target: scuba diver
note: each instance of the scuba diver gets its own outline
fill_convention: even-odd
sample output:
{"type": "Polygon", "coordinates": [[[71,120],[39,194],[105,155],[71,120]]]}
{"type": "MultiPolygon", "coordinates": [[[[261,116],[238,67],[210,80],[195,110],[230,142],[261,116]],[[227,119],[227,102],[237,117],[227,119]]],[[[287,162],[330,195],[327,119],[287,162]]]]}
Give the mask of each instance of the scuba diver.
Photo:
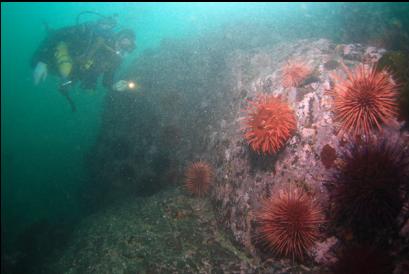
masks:
{"type": "Polygon", "coordinates": [[[114,75],[119,67],[124,56],[135,49],[135,35],[133,31],[129,29],[124,29],[118,32],[113,32],[116,25],[116,20],[112,17],[105,16],[98,13],[86,11],[77,16],[77,25],[55,30],[51,30],[40,46],[33,55],[31,64],[34,69],[33,77],[36,85],[45,80],[49,72],[60,76],[61,82],[59,86],[59,90],[63,96],[65,96],[69,103],[73,112],[77,111],[75,105],[69,95],[70,87],[75,83],[80,83],[80,88],[95,90],[99,76],[103,75],[102,82],[103,86],[109,89],[114,89],[119,84],[113,85],[114,75]],[[102,18],[98,21],[79,24],[79,16],[86,13],[96,14],[102,18]]]}

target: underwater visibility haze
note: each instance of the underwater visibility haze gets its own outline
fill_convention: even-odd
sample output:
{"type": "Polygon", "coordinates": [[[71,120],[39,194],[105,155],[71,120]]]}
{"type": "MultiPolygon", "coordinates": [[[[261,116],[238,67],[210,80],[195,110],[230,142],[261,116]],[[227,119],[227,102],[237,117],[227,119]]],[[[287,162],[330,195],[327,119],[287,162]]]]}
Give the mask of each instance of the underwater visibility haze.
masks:
{"type": "Polygon", "coordinates": [[[336,273],[409,273],[409,3],[113,3],[1,3],[1,273],[336,273]]]}

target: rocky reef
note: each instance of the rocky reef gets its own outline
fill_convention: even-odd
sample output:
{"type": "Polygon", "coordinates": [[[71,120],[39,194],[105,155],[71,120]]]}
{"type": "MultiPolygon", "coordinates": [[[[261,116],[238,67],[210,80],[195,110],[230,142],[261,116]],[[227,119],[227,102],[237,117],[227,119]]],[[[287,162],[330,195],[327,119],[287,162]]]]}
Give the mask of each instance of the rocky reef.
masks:
{"type": "Polygon", "coordinates": [[[252,272],[251,258],[234,246],[222,231],[218,230],[214,214],[209,200],[189,197],[184,194],[177,188],[148,198],[128,199],[115,204],[108,209],[91,216],[78,227],[73,236],[73,240],[59,261],[49,267],[50,273],[214,273],[252,272]]]}
{"type": "MultiPolygon", "coordinates": [[[[385,51],[381,49],[356,44],[346,45],[336,45],[324,39],[314,41],[308,40],[298,41],[292,44],[279,44],[268,50],[262,49],[250,53],[241,51],[233,52],[229,59],[234,86],[230,91],[231,102],[238,102],[232,110],[230,119],[220,121],[219,130],[214,131],[208,143],[212,158],[217,167],[217,181],[213,192],[212,199],[217,210],[220,223],[233,234],[235,240],[255,256],[265,255],[259,253],[252,240],[253,228],[253,212],[260,207],[260,201],[288,184],[292,184],[314,194],[321,204],[327,208],[330,203],[325,183],[330,175],[332,166],[339,161],[339,155],[344,151],[346,139],[339,137],[333,119],[331,89],[332,84],[331,73],[340,70],[340,61],[351,67],[363,62],[377,62],[385,51]],[[240,131],[240,111],[248,98],[254,97],[258,92],[265,92],[286,98],[296,113],[298,123],[296,132],[283,150],[272,156],[261,156],[250,151],[240,131]],[[314,73],[298,88],[283,88],[281,82],[281,68],[286,61],[294,58],[306,60],[314,67],[314,73]]],[[[329,251],[323,256],[319,248],[311,253],[316,262],[328,265],[337,258],[329,251]]],[[[330,242],[335,246],[339,239],[333,236],[337,234],[329,223],[322,235],[321,243],[330,242]]],[[[398,133],[405,122],[396,122],[396,127],[387,129],[391,132],[398,133]]],[[[404,138],[407,147],[407,132],[404,138]]],[[[403,211],[401,216],[408,216],[403,211]]]]}
{"type": "MultiPolygon", "coordinates": [[[[136,93],[110,94],[105,111],[103,131],[93,153],[93,173],[102,184],[101,197],[122,195],[127,201],[114,205],[86,220],[78,230],[70,247],[58,263],[52,266],[70,273],[128,273],[172,272],[195,273],[199,272],[250,273],[312,273],[330,271],[348,246],[360,243],[349,230],[334,225],[331,220],[331,199],[326,185],[348,147],[348,139],[339,136],[332,109],[333,73],[343,74],[342,64],[352,67],[362,63],[371,64],[376,62],[387,52],[383,49],[357,44],[337,44],[325,39],[307,39],[250,49],[234,48],[227,49],[221,44],[200,40],[164,41],[159,51],[148,52],[139,59],[129,73],[128,77],[137,80],[141,87],[136,93]],[[311,196],[321,208],[326,220],[319,228],[318,239],[301,261],[272,254],[260,247],[254,237],[256,229],[255,215],[262,206],[262,201],[287,187],[299,189],[311,196]],[[296,129],[282,148],[275,154],[260,154],[252,150],[244,136],[242,121],[247,103],[261,93],[272,94],[287,102],[296,115],[296,129]],[[202,198],[192,196],[184,187],[184,171],[193,161],[205,161],[212,166],[214,178],[208,194],[202,198]],[[303,60],[311,69],[311,73],[297,86],[282,87],[282,69],[288,60],[303,60]]],[[[404,247],[407,242],[408,195],[407,190],[400,194],[404,203],[393,231],[386,231],[388,254],[394,254],[395,273],[405,273],[404,247]]],[[[403,149],[408,150],[408,134],[403,129],[405,122],[396,120],[393,126],[385,127],[385,132],[404,141],[403,149]]]]}

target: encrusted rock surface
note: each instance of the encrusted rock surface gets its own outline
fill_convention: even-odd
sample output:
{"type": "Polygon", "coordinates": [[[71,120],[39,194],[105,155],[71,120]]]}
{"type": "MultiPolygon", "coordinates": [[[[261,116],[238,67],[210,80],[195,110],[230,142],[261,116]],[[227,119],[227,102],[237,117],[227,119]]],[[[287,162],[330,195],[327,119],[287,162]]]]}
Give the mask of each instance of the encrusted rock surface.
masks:
{"type": "Polygon", "coordinates": [[[70,245],[57,263],[50,267],[50,273],[216,273],[238,273],[242,271],[246,273],[253,273],[252,259],[235,247],[217,227],[213,211],[208,200],[194,198],[178,189],[163,192],[149,198],[141,198],[125,200],[99,213],[89,217],[77,228],[73,235],[70,245]]]}
{"type": "Polygon", "coordinates": [[[258,209],[260,200],[268,196],[282,186],[289,184],[297,185],[314,194],[325,209],[327,204],[326,190],[323,185],[330,167],[329,161],[336,162],[337,155],[341,149],[335,126],[333,121],[330,74],[335,72],[342,74],[341,66],[333,65],[342,62],[352,66],[367,60],[376,61],[373,56],[380,57],[384,49],[366,48],[361,45],[344,45],[338,46],[325,39],[318,40],[300,40],[290,44],[286,43],[278,44],[268,49],[253,50],[252,52],[236,51],[230,54],[228,61],[234,86],[226,93],[230,93],[230,102],[236,102],[232,108],[230,119],[220,124],[219,129],[214,131],[208,143],[211,160],[217,167],[217,180],[212,197],[218,209],[220,222],[233,233],[235,239],[249,250],[255,250],[251,238],[252,229],[251,225],[252,211],[258,209]],[[286,100],[295,111],[297,119],[297,130],[283,149],[273,156],[263,156],[250,151],[241,131],[241,119],[247,100],[253,98],[260,92],[274,94],[286,100]],[[283,88],[281,81],[281,69],[287,61],[296,59],[306,61],[313,69],[313,73],[301,86],[294,88],[283,88]],[[339,47],[349,48],[348,51],[339,52],[339,47]],[[325,66],[329,61],[333,64],[325,66]],[[354,58],[350,58],[353,52],[354,58]],[[371,58],[366,57],[370,54],[371,58]]]}

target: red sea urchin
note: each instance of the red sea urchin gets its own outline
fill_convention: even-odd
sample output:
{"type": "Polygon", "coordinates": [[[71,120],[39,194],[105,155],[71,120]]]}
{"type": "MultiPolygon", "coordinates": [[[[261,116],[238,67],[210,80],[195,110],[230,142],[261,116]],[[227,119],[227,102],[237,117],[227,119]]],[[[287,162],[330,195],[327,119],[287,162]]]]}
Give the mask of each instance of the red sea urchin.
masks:
{"type": "Polygon", "coordinates": [[[384,71],[378,71],[375,66],[366,66],[361,64],[352,71],[344,65],[343,66],[348,78],[344,79],[334,74],[336,84],[334,88],[334,109],[336,121],[340,123],[340,133],[347,133],[353,136],[364,135],[368,136],[371,130],[376,129],[381,129],[381,124],[389,124],[392,119],[397,116],[397,95],[398,97],[397,85],[392,81],[388,72],[384,71]]]}
{"type": "Polygon", "coordinates": [[[254,151],[269,154],[273,154],[277,152],[291,136],[296,127],[295,114],[286,103],[277,98],[272,95],[264,94],[260,94],[255,101],[249,101],[249,106],[247,110],[247,116],[244,120],[245,137],[251,147],[254,151]]]}
{"type": "Polygon", "coordinates": [[[212,180],[213,175],[212,168],[207,163],[202,161],[198,161],[191,164],[188,168],[185,173],[185,186],[187,190],[195,195],[200,196],[204,196],[208,191],[210,187],[212,180]]]}
{"type": "Polygon", "coordinates": [[[404,143],[397,140],[389,140],[385,137],[377,139],[372,138],[367,141],[355,142],[347,148],[341,157],[342,163],[334,169],[334,173],[330,181],[330,195],[334,207],[332,211],[336,222],[341,225],[352,230],[359,239],[368,240],[372,239],[377,231],[384,228],[393,227],[394,222],[401,209],[403,204],[401,194],[401,190],[405,188],[409,181],[408,171],[409,163],[407,150],[404,143]]]}
{"type": "Polygon", "coordinates": [[[311,74],[311,69],[306,63],[297,61],[290,61],[283,67],[282,72],[282,83],[283,87],[287,88],[290,87],[297,87],[302,81],[306,79],[309,74],[311,74]]]}
{"type": "Polygon", "coordinates": [[[324,220],[320,209],[310,196],[299,189],[281,191],[274,196],[263,201],[262,209],[255,213],[255,219],[258,226],[256,231],[255,240],[264,246],[268,251],[272,251],[279,255],[288,256],[293,258],[302,259],[306,251],[312,246],[319,235],[319,231],[318,227],[324,220]]]}

